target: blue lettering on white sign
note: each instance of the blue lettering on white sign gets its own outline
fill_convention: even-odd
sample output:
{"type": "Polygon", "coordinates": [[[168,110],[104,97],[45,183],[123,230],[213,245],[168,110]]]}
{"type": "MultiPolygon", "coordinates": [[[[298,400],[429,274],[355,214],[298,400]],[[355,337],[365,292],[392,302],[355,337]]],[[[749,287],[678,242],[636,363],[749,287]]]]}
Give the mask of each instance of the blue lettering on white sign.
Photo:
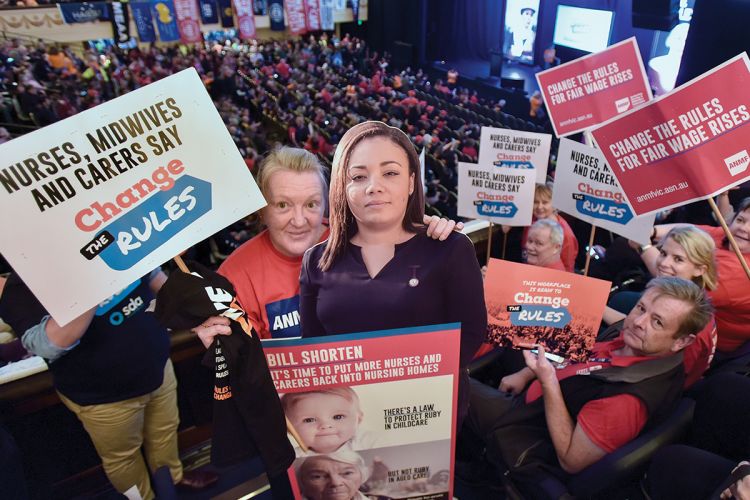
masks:
{"type": "Polygon", "coordinates": [[[518,169],[531,169],[534,167],[530,162],[524,161],[499,160],[493,163],[496,167],[504,167],[518,169]]]}
{"type": "Polygon", "coordinates": [[[478,214],[482,216],[499,217],[510,218],[514,217],[518,210],[518,208],[514,203],[510,202],[477,201],[474,201],[478,214]]]}
{"type": "Polygon", "coordinates": [[[110,245],[99,254],[110,268],[122,271],[130,268],[212,209],[211,183],[186,175],[176,180],[173,188],[167,191],[159,191],[137,207],[107,226],[105,230],[115,237],[115,243],[110,245]]]}
{"type": "Polygon", "coordinates": [[[511,313],[511,324],[518,326],[551,327],[558,328],[563,328],[572,320],[569,311],[565,308],[556,308],[546,305],[523,305],[520,311],[511,313]]]}
{"type": "Polygon", "coordinates": [[[612,200],[598,198],[586,194],[582,199],[576,200],[576,209],[582,214],[597,218],[625,225],[633,218],[633,214],[627,204],[622,203],[618,203],[612,200]]]}

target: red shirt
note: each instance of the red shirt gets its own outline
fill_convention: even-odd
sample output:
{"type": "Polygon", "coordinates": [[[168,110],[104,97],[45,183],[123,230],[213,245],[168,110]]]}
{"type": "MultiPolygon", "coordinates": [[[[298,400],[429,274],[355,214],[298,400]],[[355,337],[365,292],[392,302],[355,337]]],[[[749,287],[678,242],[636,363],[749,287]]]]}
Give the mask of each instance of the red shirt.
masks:
{"type": "MultiPolygon", "coordinates": [[[[563,230],[563,244],[561,250],[561,259],[567,272],[574,272],[575,262],[579,248],[577,239],[575,235],[567,222],[563,217],[556,215],[555,221],[559,223],[563,230]]],[[[523,250],[525,250],[529,227],[525,227],[523,232],[521,245],[523,250]]],[[[534,217],[532,220],[532,224],[538,220],[534,217]]]]}
{"type": "MultiPolygon", "coordinates": [[[[576,419],[578,424],[593,443],[608,453],[612,452],[637,437],[647,422],[648,416],[646,405],[640,398],[629,394],[622,394],[590,401],[583,406],[576,419]]],[[[610,362],[601,362],[573,363],[555,372],[559,381],[574,375],[584,374],[584,370],[603,368],[614,366],[625,367],[654,358],[646,356],[619,356],[612,353],[625,345],[621,335],[613,341],[596,343],[592,351],[592,358],[605,358],[610,362]]],[[[530,403],[542,396],[541,384],[535,380],[530,386],[526,394],[526,402],[530,403]]]]}
{"type": "Polygon", "coordinates": [[[561,259],[556,259],[556,260],[549,263],[543,266],[543,267],[556,270],[568,272],[564,265],[561,259]]]}
{"type": "Polygon", "coordinates": [[[700,379],[709,366],[713,358],[716,349],[717,337],[717,331],[715,322],[713,317],[702,331],[698,333],[694,342],[684,349],[684,363],[686,376],[684,388],[687,388],[693,385],[696,381],[700,379]]]}
{"type": "MultiPolygon", "coordinates": [[[[717,290],[707,292],[715,308],[715,317],[717,329],[717,350],[724,352],[731,352],[737,349],[750,339],[750,287],[750,283],[735,253],[730,249],[726,249],[723,243],[725,235],[721,227],[698,226],[712,237],[716,245],[716,260],[719,278],[717,290]]],[[[745,253],[743,258],[750,263],[750,254],[745,253]]]]}

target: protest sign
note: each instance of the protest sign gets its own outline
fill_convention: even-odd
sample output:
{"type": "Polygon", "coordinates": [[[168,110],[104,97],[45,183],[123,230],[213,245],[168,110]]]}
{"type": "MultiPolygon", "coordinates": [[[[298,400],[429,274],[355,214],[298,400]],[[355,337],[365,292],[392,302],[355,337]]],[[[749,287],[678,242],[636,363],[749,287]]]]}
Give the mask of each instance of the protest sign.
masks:
{"type": "Polygon", "coordinates": [[[743,53],[643,107],[624,114],[592,130],[592,135],[627,196],[628,202],[636,214],[641,215],[711,197],[750,178],[750,154],[750,128],[743,128],[750,120],[747,101],[750,94],[750,59],[743,53]]]}
{"type": "Polygon", "coordinates": [[[519,131],[510,129],[486,127],[482,127],[478,163],[480,165],[491,165],[520,169],[534,168],[536,172],[536,182],[542,184],[546,182],[547,169],[552,139],[552,135],[519,131]]]}
{"type": "Polygon", "coordinates": [[[603,51],[585,56],[575,60],[536,74],[537,79],[556,135],[561,137],[585,130],[650,100],[652,95],[636,40],[634,37],[608,47],[603,51]]]}
{"type": "Polygon", "coordinates": [[[491,222],[512,226],[525,226],[531,223],[536,174],[535,169],[522,169],[511,167],[487,164],[458,163],[458,215],[464,217],[487,220],[491,222]]]}
{"type": "Polygon", "coordinates": [[[64,324],[198,242],[240,218],[262,207],[265,203],[246,166],[195,70],[191,68],[0,146],[3,164],[0,168],[0,251],[59,324],[64,324]]]}
{"type": "Polygon", "coordinates": [[[599,150],[564,138],[560,142],[558,153],[552,203],[555,208],[589,223],[643,244],[649,243],[654,220],[654,215],[636,217],[626,202],[624,194],[599,150]]]}
{"type": "Polygon", "coordinates": [[[485,298],[488,314],[488,332],[487,341],[500,346],[529,347],[534,344],[542,344],[547,352],[555,353],[576,362],[585,361],[588,357],[595,340],[611,286],[609,282],[562,271],[495,259],[490,259],[485,282],[485,298]]]}
{"type": "Polygon", "coordinates": [[[455,434],[460,342],[460,324],[442,325],[317,338],[263,340],[263,347],[270,371],[287,417],[308,450],[296,446],[295,474],[291,474],[297,497],[315,498],[311,490],[314,485],[307,472],[311,468],[345,467],[354,464],[372,471],[367,480],[354,470],[351,495],[358,490],[386,498],[433,499],[451,499],[453,490],[453,454],[455,434]],[[318,422],[330,422],[325,432],[318,430],[318,422]]]}

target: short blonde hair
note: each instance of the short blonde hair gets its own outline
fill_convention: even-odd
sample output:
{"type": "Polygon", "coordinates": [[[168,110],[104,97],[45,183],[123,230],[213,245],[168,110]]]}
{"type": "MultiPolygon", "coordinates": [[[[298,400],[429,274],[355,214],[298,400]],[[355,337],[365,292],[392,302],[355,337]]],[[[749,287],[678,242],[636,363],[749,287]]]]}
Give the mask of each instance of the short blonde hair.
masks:
{"type": "Polygon", "coordinates": [[[314,172],[319,176],[324,200],[327,199],[328,186],[327,183],[327,168],[321,164],[317,157],[310,152],[304,149],[285,146],[281,146],[272,150],[261,162],[256,179],[259,188],[264,197],[267,199],[269,195],[269,187],[270,179],[275,172],[282,171],[291,171],[300,173],[309,171],[314,172]]]}
{"type": "Polygon", "coordinates": [[[535,189],[534,198],[541,197],[551,200],[553,196],[553,192],[551,187],[546,184],[536,184],[535,189]]]}
{"type": "Polygon", "coordinates": [[[692,281],[702,288],[709,290],[715,290],[718,284],[718,273],[715,258],[715,244],[713,239],[704,231],[692,225],[673,227],[662,239],[657,246],[660,251],[666,239],[671,239],[683,248],[689,261],[695,265],[700,266],[705,266],[705,272],[700,276],[693,278],[692,281]]]}
{"type": "Polygon", "coordinates": [[[704,291],[691,281],[676,277],[666,276],[651,279],[646,286],[646,290],[654,289],[657,296],[667,296],[683,302],[690,305],[690,309],[682,319],[674,338],[679,338],[700,333],[711,320],[714,310],[704,291]]]}

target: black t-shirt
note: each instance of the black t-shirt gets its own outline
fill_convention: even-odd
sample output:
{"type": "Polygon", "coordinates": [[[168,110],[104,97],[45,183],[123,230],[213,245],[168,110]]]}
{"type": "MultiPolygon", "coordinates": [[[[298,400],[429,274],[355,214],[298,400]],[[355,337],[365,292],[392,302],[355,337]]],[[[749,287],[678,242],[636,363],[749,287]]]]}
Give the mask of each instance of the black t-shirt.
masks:
{"type": "MultiPolygon", "coordinates": [[[[162,384],[164,367],[169,353],[169,340],[166,330],[158,324],[153,315],[144,311],[153,298],[146,275],[98,306],[95,317],[77,346],[50,364],[56,388],[65,396],[80,405],[100,404],[125,400],[152,392],[162,384]]],[[[20,335],[39,323],[48,313],[17,275],[11,274],[0,298],[0,316],[20,335]]]]}

